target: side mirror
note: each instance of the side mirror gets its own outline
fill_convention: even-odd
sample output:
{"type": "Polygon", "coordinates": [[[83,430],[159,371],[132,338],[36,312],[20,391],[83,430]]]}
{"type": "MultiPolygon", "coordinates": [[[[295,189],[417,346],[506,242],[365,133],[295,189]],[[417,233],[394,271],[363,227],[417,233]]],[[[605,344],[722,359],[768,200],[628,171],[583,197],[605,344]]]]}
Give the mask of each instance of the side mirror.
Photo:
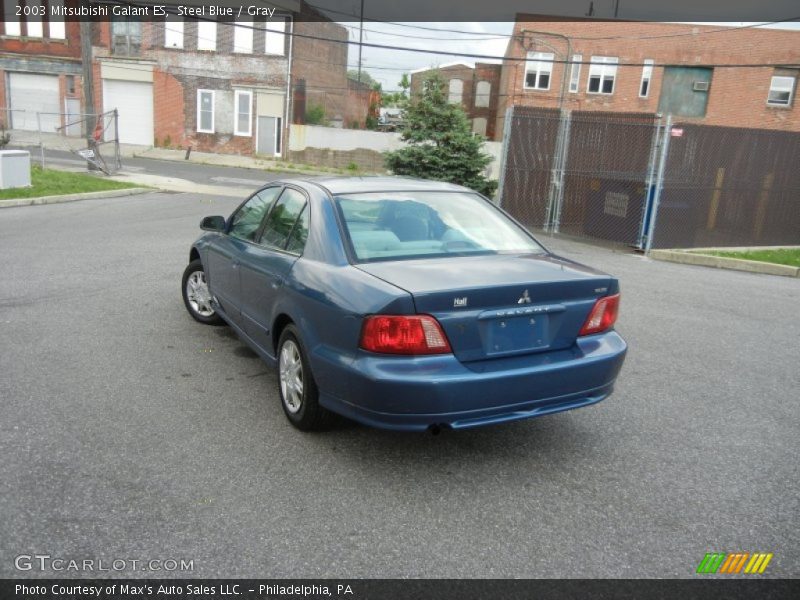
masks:
{"type": "Polygon", "coordinates": [[[203,218],[200,224],[200,229],[207,231],[212,231],[221,232],[225,230],[226,222],[225,218],[221,216],[209,216],[203,218]]]}

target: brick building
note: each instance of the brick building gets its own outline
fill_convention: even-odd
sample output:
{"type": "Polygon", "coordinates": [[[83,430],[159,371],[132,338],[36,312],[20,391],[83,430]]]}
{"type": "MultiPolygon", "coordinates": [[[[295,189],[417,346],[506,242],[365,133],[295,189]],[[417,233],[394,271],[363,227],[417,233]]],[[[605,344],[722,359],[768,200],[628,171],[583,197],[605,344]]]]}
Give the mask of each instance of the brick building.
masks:
{"type": "Polygon", "coordinates": [[[434,72],[438,72],[446,82],[450,103],[461,103],[472,125],[473,131],[490,139],[495,138],[495,127],[499,99],[498,94],[500,82],[501,64],[477,63],[473,66],[461,63],[451,63],[434,68],[412,71],[410,92],[412,96],[420,94],[424,80],[434,72]]]}
{"type": "MultiPolygon", "coordinates": [[[[291,101],[289,93],[292,78],[300,78],[311,88],[331,90],[331,111],[344,109],[346,96],[346,45],[290,35],[296,31],[322,38],[347,39],[346,29],[316,15],[302,0],[274,0],[277,11],[272,17],[253,17],[253,21],[236,23],[172,16],[158,20],[118,18],[92,23],[92,54],[95,112],[119,111],[119,140],[124,143],[170,147],[191,147],[201,151],[278,156],[283,154],[291,101]]],[[[9,127],[35,130],[41,125],[25,119],[39,112],[55,113],[54,122],[41,124],[42,131],[49,131],[70,112],[91,112],[82,100],[80,29],[78,22],[54,24],[46,17],[37,24],[13,16],[16,0],[3,0],[5,18],[0,38],[0,100],[7,109],[9,127]]],[[[58,3],[74,4],[78,0],[26,0],[45,7],[58,3]]]]}
{"type": "Polygon", "coordinates": [[[795,100],[800,63],[800,32],[759,28],[732,28],[683,24],[594,21],[537,21],[533,15],[518,15],[502,69],[495,139],[502,139],[505,110],[511,105],[587,110],[673,114],[684,122],[754,128],[800,131],[800,111],[795,100]],[[721,64],[765,64],[761,67],[720,67],[721,64]],[[786,64],[795,65],[791,68],[775,67],[786,64]]]}
{"type": "MultiPolygon", "coordinates": [[[[0,23],[0,125],[9,128],[36,131],[39,126],[51,130],[68,125],[71,120],[70,116],[80,114],[82,105],[82,75],[79,23],[62,20],[52,20],[39,17],[20,18],[16,14],[17,2],[2,0],[3,19],[0,23]]],[[[32,0],[28,5],[33,6],[37,3],[32,0]]]]}

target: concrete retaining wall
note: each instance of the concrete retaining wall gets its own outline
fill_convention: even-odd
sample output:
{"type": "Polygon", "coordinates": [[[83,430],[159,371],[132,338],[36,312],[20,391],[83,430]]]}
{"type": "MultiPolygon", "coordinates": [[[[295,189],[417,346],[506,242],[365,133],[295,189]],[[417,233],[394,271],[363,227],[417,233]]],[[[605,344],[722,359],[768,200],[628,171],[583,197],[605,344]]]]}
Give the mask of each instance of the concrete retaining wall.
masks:
{"type": "MultiPolygon", "coordinates": [[[[345,169],[354,164],[364,171],[373,172],[385,172],[383,153],[389,151],[396,150],[404,146],[399,133],[382,132],[294,124],[290,126],[288,161],[312,165],[341,168],[345,169]]],[[[502,148],[501,142],[485,142],[484,151],[492,156],[494,160],[488,167],[488,176],[493,179],[499,178],[499,165],[502,148]]]]}

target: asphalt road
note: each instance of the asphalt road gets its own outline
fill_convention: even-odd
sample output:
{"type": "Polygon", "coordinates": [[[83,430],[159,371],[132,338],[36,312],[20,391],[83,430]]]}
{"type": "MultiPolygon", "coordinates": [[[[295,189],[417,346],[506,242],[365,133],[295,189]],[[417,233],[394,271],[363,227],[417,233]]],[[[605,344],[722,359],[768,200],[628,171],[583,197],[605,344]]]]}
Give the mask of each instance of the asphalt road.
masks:
{"type": "Polygon", "coordinates": [[[154,194],[124,198],[0,210],[0,576],[51,576],[65,573],[14,570],[14,556],[36,553],[71,559],[193,559],[193,577],[691,577],[706,552],[774,552],[767,576],[800,577],[800,441],[798,280],[655,262],[578,243],[554,241],[553,249],[619,275],[624,290],[619,330],[631,346],[615,395],[597,406],[529,421],[443,435],[391,433],[345,423],[324,434],[303,434],[289,426],[280,409],[274,374],[225,328],[200,326],[184,312],[178,284],[202,215],[229,213],[235,199],[201,200],[190,194],[154,194]]]}
{"type": "MultiPolygon", "coordinates": [[[[140,173],[188,180],[203,185],[213,185],[241,189],[243,194],[254,190],[270,181],[286,176],[286,174],[258,169],[203,164],[186,161],[176,161],[147,158],[123,157],[123,171],[131,174],[133,178],[140,173]]],[[[79,170],[85,171],[86,163],[73,153],[61,150],[47,150],[45,162],[48,167],[79,170]]],[[[27,147],[31,152],[33,162],[38,164],[39,159],[38,148],[27,147]]]]}

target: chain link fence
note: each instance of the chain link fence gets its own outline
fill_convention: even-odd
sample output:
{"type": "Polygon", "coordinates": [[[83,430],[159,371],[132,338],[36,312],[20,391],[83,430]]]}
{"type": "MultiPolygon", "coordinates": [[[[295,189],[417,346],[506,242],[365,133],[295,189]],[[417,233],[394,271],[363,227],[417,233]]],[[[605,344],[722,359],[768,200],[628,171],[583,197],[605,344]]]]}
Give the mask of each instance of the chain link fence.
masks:
{"type": "Polygon", "coordinates": [[[506,119],[504,156],[499,197],[502,206],[526,226],[547,232],[602,240],[642,249],[764,245],[795,245],[800,243],[800,133],[734,128],[680,123],[652,114],[585,111],[562,112],[555,109],[512,107],[506,119]]]}
{"type": "Polygon", "coordinates": [[[671,248],[743,246],[800,245],[800,133],[769,130],[708,126],[677,122],[671,129],[665,162],[664,175],[653,239],[653,248],[671,248]]]}
{"type": "Polygon", "coordinates": [[[9,137],[8,146],[30,150],[33,159],[44,168],[57,157],[57,152],[67,152],[74,155],[78,165],[83,161],[91,168],[100,170],[107,174],[113,174],[121,168],[117,112],[113,111],[100,114],[62,113],[29,111],[18,109],[0,109],[0,127],[9,137]]]}

